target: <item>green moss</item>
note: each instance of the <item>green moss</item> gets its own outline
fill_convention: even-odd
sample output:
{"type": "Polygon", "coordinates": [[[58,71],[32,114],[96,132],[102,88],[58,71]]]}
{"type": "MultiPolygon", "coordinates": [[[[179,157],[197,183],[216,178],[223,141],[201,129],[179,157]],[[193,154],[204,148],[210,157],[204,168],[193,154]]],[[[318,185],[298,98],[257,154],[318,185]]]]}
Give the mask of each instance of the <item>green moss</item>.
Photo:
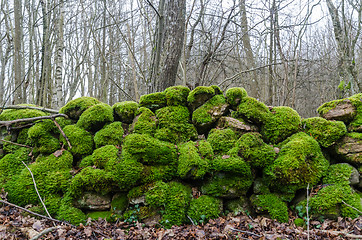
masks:
{"type": "Polygon", "coordinates": [[[315,117],[313,118],[303,119],[302,124],[304,130],[303,131],[309,135],[316,139],[321,146],[326,148],[332,145],[347,133],[347,130],[345,124],[341,121],[329,121],[323,118],[319,117],[315,117]]]}
{"type": "Polygon", "coordinates": [[[222,201],[219,199],[210,196],[204,195],[203,195],[199,197],[199,198],[191,200],[189,210],[187,211],[187,215],[192,219],[194,223],[207,223],[209,219],[211,219],[218,218],[222,210],[222,201]]]}
{"type": "Polygon", "coordinates": [[[120,102],[116,103],[112,106],[115,119],[128,124],[132,123],[133,120],[135,116],[137,110],[139,106],[137,102],[131,101],[123,101],[125,102],[120,102]]]}
{"type": "Polygon", "coordinates": [[[167,228],[169,228],[173,225],[180,225],[187,221],[186,213],[191,199],[191,190],[189,187],[177,182],[171,182],[167,183],[161,182],[157,182],[152,189],[151,189],[145,194],[146,203],[155,208],[161,208],[162,216],[161,224],[167,228]]]}
{"type": "Polygon", "coordinates": [[[111,206],[111,210],[113,213],[120,214],[124,212],[128,206],[129,202],[128,199],[127,194],[123,193],[119,193],[115,195],[114,195],[112,199],[111,206]]]}
{"type": "Polygon", "coordinates": [[[82,159],[79,164],[79,168],[84,168],[89,166],[93,166],[94,164],[93,158],[92,155],[89,155],[83,158],[82,159]]]}
{"type": "Polygon", "coordinates": [[[262,139],[260,133],[247,133],[242,135],[235,144],[235,147],[229,151],[229,155],[237,155],[241,157],[253,167],[263,168],[268,165],[272,164],[276,156],[276,154],[273,147],[265,143],[262,139]]]}
{"type": "MultiPolygon", "coordinates": [[[[0,121],[9,121],[18,119],[31,118],[35,117],[46,116],[47,114],[41,111],[32,109],[9,109],[2,111],[0,115],[0,121]]],[[[34,106],[35,108],[35,105],[25,104],[21,104],[18,106],[34,106]]]]}
{"type": "MultiPolygon", "coordinates": [[[[206,157],[206,158],[200,154],[197,147],[197,143],[193,142],[189,142],[182,144],[179,148],[179,153],[180,153],[178,161],[178,168],[177,173],[181,178],[200,179],[208,172],[210,164],[210,159],[206,157]]],[[[211,155],[213,152],[208,153],[211,155]]]]}
{"type": "Polygon", "coordinates": [[[137,110],[136,115],[137,115],[132,124],[130,127],[130,132],[133,133],[146,134],[153,135],[156,129],[157,121],[155,114],[149,109],[144,107],[142,107],[137,110]]]}
{"type": "Polygon", "coordinates": [[[362,133],[354,132],[350,132],[352,133],[347,133],[346,136],[354,139],[362,140],[362,133]]]}
{"type": "Polygon", "coordinates": [[[279,197],[273,194],[267,194],[263,195],[254,195],[251,199],[252,203],[258,212],[259,211],[267,211],[272,219],[275,219],[280,222],[288,222],[289,219],[288,214],[288,208],[286,203],[282,201],[279,197]]]}
{"type": "Polygon", "coordinates": [[[118,154],[119,150],[113,145],[108,145],[104,146],[95,150],[94,151],[92,155],[92,159],[94,163],[94,165],[98,168],[104,168],[107,163],[109,160],[118,158],[118,154]]]}
{"type": "Polygon", "coordinates": [[[155,134],[154,137],[162,141],[165,141],[170,142],[174,144],[178,144],[184,142],[197,139],[197,131],[193,124],[186,123],[184,124],[171,124],[166,127],[157,129],[155,134]]]}
{"type": "Polygon", "coordinates": [[[46,121],[39,122],[34,125],[35,126],[30,127],[27,133],[28,133],[29,144],[35,147],[34,151],[38,153],[48,154],[54,152],[58,149],[60,149],[60,143],[58,137],[60,133],[58,129],[54,123],[50,120],[44,120],[46,121]]]}
{"type": "Polygon", "coordinates": [[[58,212],[58,219],[60,220],[64,220],[76,225],[81,224],[79,223],[85,224],[87,218],[85,214],[79,209],[72,206],[72,198],[68,196],[67,196],[63,198],[61,202],[61,205],[58,212]]]}
{"type": "Polygon", "coordinates": [[[118,145],[120,146],[122,142],[124,131],[121,122],[114,122],[110,124],[105,126],[94,135],[94,141],[97,149],[98,148],[107,145],[118,145]]]}
{"type": "Polygon", "coordinates": [[[272,165],[266,167],[264,173],[277,183],[277,185],[293,185],[299,188],[305,188],[308,184],[315,185],[326,172],[329,166],[329,162],[324,157],[319,146],[318,142],[306,134],[302,132],[293,135],[280,144],[280,151],[277,158],[272,165]]]}
{"type": "Polygon", "coordinates": [[[70,101],[63,107],[59,110],[59,112],[65,114],[71,118],[71,119],[78,120],[82,113],[89,108],[93,106],[101,103],[100,101],[92,97],[81,97],[70,101]]]}
{"type": "Polygon", "coordinates": [[[111,217],[112,213],[111,211],[92,211],[87,213],[87,217],[92,219],[94,220],[98,220],[99,218],[104,219],[108,221],[111,217]]]}
{"type": "Polygon", "coordinates": [[[332,184],[349,185],[350,181],[349,180],[353,171],[353,167],[351,165],[344,163],[340,164],[334,164],[329,167],[326,175],[323,179],[323,183],[326,184],[332,184]]]}
{"type": "Polygon", "coordinates": [[[166,106],[166,96],[164,92],[155,92],[157,93],[153,93],[141,96],[139,106],[141,107],[145,107],[153,111],[166,106]]]}
{"type": "Polygon", "coordinates": [[[247,97],[247,93],[245,89],[241,87],[234,87],[228,89],[225,94],[226,96],[227,101],[231,106],[235,108],[237,106],[238,106],[243,98],[247,97]]]}
{"type": "Polygon", "coordinates": [[[249,175],[233,174],[221,172],[216,173],[209,179],[203,184],[201,189],[203,194],[210,195],[216,197],[234,198],[239,197],[246,194],[246,193],[252,184],[252,176],[249,175]]]}
{"type": "MultiPolygon", "coordinates": [[[[45,204],[50,215],[54,217],[57,216],[59,209],[61,205],[61,201],[62,197],[60,195],[54,194],[52,194],[48,196],[44,199],[44,204],[45,204]]],[[[45,215],[45,209],[41,214],[45,215]]]]}
{"type": "Polygon", "coordinates": [[[202,86],[198,86],[190,92],[187,98],[187,103],[188,101],[189,106],[191,106],[192,110],[194,110],[203,104],[210,99],[215,95],[215,91],[214,88],[210,87],[202,86]]]}
{"type": "Polygon", "coordinates": [[[299,131],[299,128],[301,124],[301,118],[297,112],[289,107],[281,106],[279,107],[275,107],[271,110],[271,114],[269,114],[264,124],[261,129],[261,133],[264,139],[268,142],[275,144],[282,141],[293,134],[299,131]]]}
{"type": "Polygon", "coordinates": [[[250,165],[243,160],[243,159],[238,156],[234,156],[224,155],[222,156],[217,156],[212,162],[212,169],[216,171],[219,171],[237,173],[247,176],[251,176],[251,170],[250,165]]]}
{"type": "Polygon", "coordinates": [[[164,142],[145,134],[129,134],[124,140],[123,151],[131,155],[135,159],[140,162],[146,164],[169,164],[177,161],[177,155],[175,145],[167,142],[164,142]]]}
{"type": "Polygon", "coordinates": [[[109,105],[102,103],[90,107],[82,113],[76,125],[79,127],[84,129],[88,131],[95,132],[96,132],[104,127],[103,126],[114,121],[113,113],[113,109],[109,105]]]}
{"type": "Polygon", "coordinates": [[[304,227],[306,224],[304,220],[305,219],[300,218],[296,218],[294,221],[295,226],[298,227],[304,227]]]}
{"type": "Polygon", "coordinates": [[[157,165],[149,166],[145,165],[142,172],[140,181],[142,185],[143,184],[149,183],[161,180],[165,181],[169,181],[173,179],[173,178],[177,176],[177,165],[175,164],[171,164],[169,165],[157,165]]]}
{"type": "MultiPolygon", "coordinates": [[[[71,154],[67,151],[63,151],[61,156],[57,157],[52,154],[46,157],[42,156],[38,157],[35,162],[29,165],[29,168],[33,174],[36,181],[37,187],[40,194],[44,199],[53,194],[62,194],[66,192],[71,178],[70,170],[72,166],[73,159],[71,154]]],[[[27,168],[23,168],[21,172],[6,183],[5,189],[9,194],[8,199],[13,203],[23,206],[30,204],[38,205],[39,201],[38,195],[36,193],[31,175],[27,168]]]]}
{"type": "Polygon", "coordinates": [[[30,158],[29,156],[30,150],[26,148],[21,148],[12,153],[10,153],[6,155],[2,158],[0,158],[0,186],[4,188],[4,184],[16,175],[20,173],[25,167],[22,163],[22,161],[29,164],[30,158]]]}
{"type": "Polygon", "coordinates": [[[186,106],[169,106],[157,110],[156,112],[156,116],[158,119],[158,126],[161,128],[166,127],[170,124],[186,124],[190,122],[190,113],[186,106]]]}
{"type": "MultiPolygon", "coordinates": [[[[320,189],[313,197],[309,198],[308,207],[309,205],[310,210],[309,212],[311,216],[338,216],[354,218],[361,216],[359,212],[343,203],[344,202],[352,206],[360,211],[362,210],[362,207],[359,195],[355,193],[349,185],[333,184],[335,185],[327,185],[320,189]]],[[[300,203],[299,202],[300,209],[304,210],[303,206],[307,205],[306,204],[306,200],[300,203]]]]}
{"type": "Polygon", "coordinates": [[[222,95],[216,95],[200,107],[195,110],[192,115],[192,121],[193,123],[199,131],[203,132],[209,129],[227,110],[229,106],[224,96],[222,95]]]}
{"type": "Polygon", "coordinates": [[[127,154],[123,152],[121,158],[113,158],[108,161],[105,167],[105,169],[108,173],[117,186],[121,191],[126,191],[130,189],[136,185],[140,179],[142,175],[141,176],[143,169],[143,165],[135,160],[127,154]]]}
{"type": "Polygon", "coordinates": [[[255,124],[259,125],[264,123],[268,118],[270,114],[269,108],[263,103],[259,101],[254,98],[248,96],[243,98],[241,102],[237,108],[237,112],[235,113],[239,116],[235,118],[239,118],[240,117],[247,120],[255,124]]]}
{"type": "Polygon", "coordinates": [[[167,104],[169,106],[175,106],[179,105],[186,106],[187,100],[187,98],[190,92],[190,90],[188,87],[184,86],[173,86],[164,90],[165,95],[167,104]]]}
{"type": "Polygon", "coordinates": [[[223,94],[223,93],[220,87],[216,85],[212,85],[210,86],[213,90],[214,88],[215,95],[218,95],[223,94]]]}
{"type": "Polygon", "coordinates": [[[235,132],[230,129],[226,128],[228,129],[212,129],[209,134],[207,138],[207,140],[210,144],[215,153],[216,154],[220,154],[228,152],[234,145],[236,141],[236,136],[235,132]]]}
{"type": "Polygon", "coordinates": [[[81,172],[74,176],[72,180],[68,190],[72,197],[79,197],[82,193],[86,191],[90,191],[100,193],[104,195],[110,192],[115,184],[113,180],[111,175],[106,171],[102,169],[95,169],[91,167],[87,167],[83,169],[82,168],[81,172]]]}
{"type": "Polygon", "coordinates": [[[94,144],[93,141],[93,137],[90,133],[83,129],[75,125],[69,125],[65,127],[64,127],[63,131],[68,138],[72,148],[69,147],[67,142],[63,136],[61,134],[60,139],[63,143],[69,150],[70,152],[76,156],[84,156],[89,155],[93,152],[93,148],[94,144]]]}

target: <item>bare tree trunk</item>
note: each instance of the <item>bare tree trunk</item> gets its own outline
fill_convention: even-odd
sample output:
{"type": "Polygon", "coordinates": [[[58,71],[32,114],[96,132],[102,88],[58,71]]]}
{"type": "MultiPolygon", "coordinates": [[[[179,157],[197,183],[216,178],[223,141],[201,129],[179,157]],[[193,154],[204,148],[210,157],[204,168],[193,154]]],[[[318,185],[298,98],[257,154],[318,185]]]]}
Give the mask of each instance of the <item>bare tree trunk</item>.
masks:
{"type": "Polygon", "coordinates": [[[14,55],[14,88],[15,90],[13,103],[16,104],[22,103],[24,101],[22,89],[22,55],[21,50],[22,52],[22,40],[23,38],[21,22],[22,22],[22,1],[20,0],[14,0],[14,55]]]}
{"type": "Polygon", "coordinates": [[[53,98],[52,107],[56,109],[59,109],[62,105],[63,103],[62,94],[63,96],[62,85],[63,57],[64,40],[63,35],[64,18],[63,7],[63,0],[60,0],[59,5],[58,17],[57,22],[57,29],[56,27],[57,32],[56,49],[55,63],[56,67],[55,74],[55,91],[53,91],[53,98]]]}
{"type": "Polygon", "coordinates": [[[168,87],[175,85],[178,67],[182,49],[184,36],[185,22],[186,4],[186,0],[167,0],[165,4],[165,29],[164,33],[163,46],[159,65],[160,67],[159,71],[160,71],[158,79],[157,90],[161,91],[168,87]]]}

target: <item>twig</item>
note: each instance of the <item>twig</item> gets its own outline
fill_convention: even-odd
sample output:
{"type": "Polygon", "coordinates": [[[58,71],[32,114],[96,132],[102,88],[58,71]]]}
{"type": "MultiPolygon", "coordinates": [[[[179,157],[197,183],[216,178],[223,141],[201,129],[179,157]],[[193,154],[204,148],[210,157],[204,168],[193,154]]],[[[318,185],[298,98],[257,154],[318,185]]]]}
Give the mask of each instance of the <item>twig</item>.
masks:
{"type": "Polygon", "coordinates": [[[55,119],[52,119],[54,123],[58,128],[62,135],[66,140],[69,147],[70,150],[72,147],[70,143],[69,139],[64,132],[60,126],[55,119]]]}
{"type": "Polygon", "coordinates": [[[3,126],[1,125],[8,127],[13,124],[17,123],[26,122],[33,122],[38,120],[47,119],[53,119],[57,117],[63,117],[68,118],[68,116],[64,114],[56,114],[48,116],[43,116],[31,118],[18,119],[14,120],[6,121],[0,121],[0,126],[3,126]]]}
{"type": "Polygon", "coordinates": [[[46,216],[33,212],[27,209],[11,203],[0,199],[0,203],[2,203],[10,206],[15,207],[31,214],[48,220],[59,223],[67,225],[73,227],[77,227],[69,223],[58,220],[50,217],[50,218],[46,216]]]}
{"type": "Polygon", "coordinates": [[[362,211],[361,211],[358,209],[348,204],[344,201],[342,199],[342,203],[348,206],[349,207],[350,207],[356,211],[358,211],[361,215],[362,213],[362,211]]]}
{"type": "Polygon", "coordinates": [[[235,231],[248,234],[251,235],[259,237],[262,237],[262,235],[256,234],[252,232],[246,231],[241,230],[237,229],[230,227],[232,228],[228,228],[230,229],[234,231],[235,231]]]}
{"type": "Polygon", "coordinates": [[[29,146],[17,143],[5,140],[1,139],[0,140],[2,142],[3,142],[15,145],[22,147],[28,148],[32,148],[33,147],[29,146]]]}
{"type": "Polygon", "coordinates": [[[44,235],[57,229],[58,228],[60,227],[50,227],[52,228],[48,228],[44,230],[29,240],[36,240],[43,236],[44,235]]]}
{"type": "Polygon", "coordinates": [[[41,197],[39,192],[38,191],[36,183],[32,172],[28,166],[26,165],[24,161],[21,161],[26,168],[27,168],[31,175],[35,189],[38,196],[46,212],[50,219],[51,218],[52,218],[47,209],[46,206],[43,201],[41,197]]]}
{"type": "Polygon", "coordinates": [[[309,235],[310,228],[309,209],[309,184],[308,182],[307,189],[307,203],[306,207],[307,223],[307,239],[309,240],[310,238],[310,233],[309,235]]]}
{"type": "Polygon", "coordinates": [[[313,229],[316,231],[322,232],[325,233],[338,235],[342,235],[347,238],[360,239],[362,239],[362,235],[358,235],[350,234],[345,232],[339,231],[323,230],[317,229],[313,229]]]}
{"type": "Polygon", "coordinates": [[[60,112],[57,110],[51,109],[43,107],[26,106],[16,105],[10,105],[8,106],[0,107],[1,110],[12,109],[32,109],[41,111],[51,113],[57,114],[60,112]]]}
{"type": "Polygon", "coordinates": [[[187,216],[190,221],[191,221],[192,225],[196,225],[192,219],[188,214],[187,216]]]}

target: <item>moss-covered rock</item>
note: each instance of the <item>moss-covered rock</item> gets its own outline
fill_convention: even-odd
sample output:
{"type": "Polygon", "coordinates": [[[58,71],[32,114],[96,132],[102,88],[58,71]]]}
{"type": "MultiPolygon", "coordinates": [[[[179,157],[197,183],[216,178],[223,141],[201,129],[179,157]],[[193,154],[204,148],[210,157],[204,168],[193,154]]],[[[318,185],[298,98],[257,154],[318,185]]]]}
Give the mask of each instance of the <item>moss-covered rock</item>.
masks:
{"type": "Polygon", "coordinates": [[[109,160],[118,158],[118,152],[119,152],[118,148],[113,145],[108,145],[101,147],[93,151],[92,158],[92,160],[94,164],[97,168],[104,168],[109,160]]]}
{"type": "Polygon", "coordinates": [[[235,144],[235,147],[229,151],[229,155],[236,155],[242,158],[252,166],[258,168],[262,168],[268,165],[272,164],[276,156],[276,152],[275,152],[273,147],[265,143],[262,139],[261,135],[258,133],[246,133],[239,138],[235,144]]]}
{"type": "Polygon", "coordinates": [[[289,107],[281,106],[279,107],[275,107],[271,110],[271,114],[269,114],[261,129],[261,133],[266,142],[269,142],[275,144],[280,142],[286,139],[286,138],[299,131],[299,128],[301,124],[301,118],[297,112],[289,107]]]}
{"type": "MultiPolygon", "coordinates": [[[[335,219],[340,216],[345,217],[355,218],[361,215],[357,210],[362,211],[361,199],[359,195],[353,191],[353,190],[349,185],[337,184],[333,184],[331,185],[325,185],[314,195],[308,199],[309,212],[310,216],[315,217],[324,216],[322,217],[335,219]],[[352,206],[353,208],[349,207],[352,206]]],[[[305,212],[305,207],[307,203],[307,199],[298,204],[299,208],[300,209],[305,212]]]]}
{"type": "MultiPolygon", "coordinates": [[[[36,159],[36,161],[28,166],[36,180],[37,187],[40,194],[43,198],[53,194],[62,194],[66,192],[68,188],[71,177],[70,171],[73,163],[73,156],[67,151],[63,151],[61,155],[57,157],[52,154],[48,156],[41,156],[36,159]]],[[[37,194],[35,190],[33,181],[30,173],[27,168],[23,168],[21,172],[9,180],[5,185],[5,189],[9,194],[8,200],[23,207],[28,204],[32,204],[36,205],[40,202],[37,194]]]]}
{"type": "Polygon", "coordinates": [[[8,181],[16,175],[20,173],[25,167],[22,162],[22,161],[27,164],[30,160],[29,152],[30,154],[30,149],[25,148],[21,148],[12,153],[6,154],[4,157],[0,158],[0,187],[4,187],[7,181],[8,181]]]}
{"type": "Polygon", "coordinates": [[[60,139],[64,145],[65,146],[66,146],[71,153],[77,157],[81,157],[83,156],[90,155],[93,151],[94,142],[93,141],[93,137],[90,133],[76,125],[69,125],[63,128],[63,130],[66,136],[67,136],[72,147],[70,148],[65,138],[64,138],[61,134],[60,139]]]}
{"type": "Polygon", "coordinates": [[[164,165],[144,165],[143,170],[141,174],[140,183],[143,184],[151,183],[153,182],[162,180],[163,181],[170,181],[177,176],[177,164],[175,163],[170,163],[172,164],[164,165]]]}
{"type": "Polygon", "coordinates": [[[210,87],[202,86],[198,86],[190,92],[187,98],[187,100],[188,104],[191,109],[191,111],[193,111],[202,105],[216,95],[214,88],[210,87]]]}
{"type": "Polygon", "coordinates": [[[111,204],[111,211],[114,213],[118,214],[122,214],[127,208],[129,203],[128,199],[127,194],[123,192],[124,193],[118,193],[113,196],[111,204]]]}
{"type": "MultiPolygon", "coordinates": [[[[203,177],[208,171],[210,166],[211,160],[211,156],[213,155],[211,147],[208,148],[208,152],[205,151],[202,155],[198,150],[199,144],[208,144],[203,141],[201,143],[189,142],[182,144],[179,148],[178,170],[177,171],[178,175],[182,178],[189,179],[199,179],[203,177]]],[[[206,149],[208,146],[201,146],[206,149]]]]}
{"type": "Polygon", "coordinates": [[[357,170],[352,166],[346,163],[340,163],[338,164],[334,164],[329,167],[326,175],[323,179],[323,183],[326,184],[331,184],[350,185],[358,184],[359,182],[359,174],[357,170]]]}
{"type": "Polygon", "coordinates": [[[218,155],[212,162],[212,169],[216,171],[221,171],[226,172],[237,173],[241,175],[250,176],[251,176],[251,170],[250,165],[243,160],[243,159],[238,156],[222,155],[218,155]]]}
{"type": "Polygon", "coordinates": [[[336,144],[334,148],[334,152],[342,159],[352,164],[353,165],[358,167],[362,165],[362,133],[352,132],[353,133],[348,133],[336,144]]]}
{"type": "Polygon", "coordinates": [[[198,135],[197,136],[197,131],[195,127],[191,124],[187,123],[185,124],[171,124],[166,127],[157,129],[154,135],[154,137],[162,141],[164,141],[169,142],[174,144],[178,144],[189,141],[190,140],[196,140],[198,135]]]}
{"type": "Polygon", "coordinates": [[[237,139],[235,132],[230,129],[226,128],[228,129],[212,129],[209,133],[207,140],[210,144],[215,154],[223,154],[228,152],[234,145],[237,139]]]}
{"type": "Polygon", "coordinates": [[[227,101],[235,111],[236,108],[240,103],[243,98],[247,97],[247,93],[245,89],[241,87],[232,87],[234,88],[229,88],[225,93],[227,101]]]}
{"type": "Polygon", "coordinates": [[[252,209],[250,203],[249,204],[249,199],[245,196],[241,196],[240,198],[234,199],[229,200],[224,202],[225,213],[226,212],[232,213],[233,216],[244,215],[249,215],[252,213],[252,209]]]}
{"type": "Polygon", "coordinates": [[[143,107],[142,107],[137,110],[136,115],[131,126],[130,126],[129,130],[131,133],[146,134],[153,136],[156,129],[157,124],[157,120],[155,115],[150,109],[143,107]]]}
{"type": "Polygon", "coordinates": [[[91,132],[96,132],[101,129],[103,128],[103,126],[114,121],[113,113],[113,109],[109,105],[102,103],[90,107],[82,113],[76,125],[79,127],[91,132]]]}
{"type": "Polygon", "coordinates": [[[170,164],[177,161],[177,155],[175,145],[167,142],[161,141],[148,135],[144,134],[129,134],[124,140],[123,148],[123,152],[127,153],[134,159],[140,162],[149,165],[156,164],[170,164]]]}
{"type": "Polygon", "coordinates": [[[279,197],[273,194],[267,194],[263,195],[252,195],[251,200],[252,204],[257,212],[264,212],[264,211],[268,212],[268,213],[272,219],[276,219],[280,222],[288,222],[289,219],[288,214],[288,208],[286,203],[282,201],[279,197]]]}
{"type": "Polygon", "coordinates": [[[113,158],[108,161],[105,167],[105,170],[111,178],[115,183],[118,189],[122,191],[126,191],[130,189],[136,185],[139,181],[142,176],[143,169],[143,165],[137,161],[128,154],[123,152],[120,158],[113,158]]]}
{"type": "Polygon", "coordinates": [[[248,121],[257,125],[261,125],[262,124],[266,121],[269,116],[270,112],[268,107],[263,103],[259,101],[254,98],[247,96],[248,97],[244,97],[238,107],[234,117],[237,118],[241,117],[242,118],[248,120],[248,121]]]}
{"type": "Polygon", "coordinates": [[[354,95],[349,98],[356,109],[356,115],[353,119],[351,123],[349,124],[348,129],[349,131],[362,132],[362,93],[361,93],[354,95]]]}
{"type": "Polygon", "coordinates": [[[156,111],[156,110],[166,106],[166,96],[164,92],[155,92],[157,93],[153,93],[141,96],[140,99],[139,106],[141,107],[145,107],[151,110],[152,111],[156,111]]]}
{"type": "Polygon", "coordinates": [[[79,163],[78,167],[80,168],[84,168],[89,166],[93,166],[94,164],[93,158],[92,155],[88,155],[88,156],[83,157],[79,163]]]}
{"type": "Polygon", "coordinates": [[[208,131],[215,124],[217,120],[227,112],[229,108],[229,105],[226,101],[225,97],[222,95],[216,95],[200,107],[195,110],[192,115],[192,121],[199,133],[204,133],[208,131]]]}
{"type": "Polygon", "coordinates": [[[110,192],[115,183],[114,182],[111,175],[106,171],[102,169],[95,169],[91,167],[87,167],[83,169],[78,174],[74,176],[72,180],[68,190],[72,197],[76,198],[80,196],[85,192],[94,192],[99,193],[104,195],[110,192]]]}
{"type": "Polygon", "coordinates": [[[190,122],[190,113],[186,106],[169,106],[157,110],[156,112],[156,116],[158,119],[158,126],[161,128],[166,127],[170,124],[186,124],[190,122]]]}
{"type": "Polygon", "coordinates": [[[188,87],[179,85],[181,86],[173,86],[168,88],[164,90],[165,95],[167,104],[169,106],[173,106],[177,105],[186,106],[187,102],[187,98],[190,92],[190,90],[188,87]]]}
{"type": "Polygon", "coordinates": [[[347,133],[347,130],[345,124],[341,121],[329,121],[323,118],[319,117],[315,117],[313,118],[303,119],[302,122],[302,127],[304,132],[316,139],[321,146],[326,148],[331,146],[332,145],[347,133]]]}
{"type": "MultiPolygon", "coordinates": [[[[29,109],[6,109],[8,110],[3,110],[0,115],[0,121],[9,121],[18,119],[31,118],[35,117],[46,116],[47,114],[39,110],[29,109]]],[[[20,104],[20,106],[31,106],[36,107],[35,105],[25,104],[20,104]]]]}
{"type": "Polygon", "coordinates": [[[202,193],[206,195],[210,195],[215,197],[230,198],[236,198],[246,194],[246,193],[252,184],[252,175],[246,175],[221,172],[217,172],[202,185],[201,189],[202,193]]]}
{"type": "Polygon", "coordinates": [[[191,188],[182,184],[178,182],[171,182],[167,183],[161,182],[157,182],[146,194],[146,203],[152,207],[162,210],[162,217],[161,224],[169,229],[173,225],[179,225],[187,221],[186,215],[189,204],[191,200],[191,188]]]}
{"type": "Polygon", "coordinates": [[[274,181],[277,185],[282,186],[282,185],[287,186],[293,185],[299,188],[304,188],[309,184],[314,185],[324,176],[329,166],[329,162],[323,155],[317,141],[305,133],[301,132],[293,135],[280,144],[280,151],[275,161],[270,165],[266,167],[264,173],[274,181]]]}
{"type": "Polygon", "coordinates": [[[238,137],[239,137],[243,134],[249,132],[258,132],[259,130],[259,128],[258,127],[247,122],[241,119],[236,119],[232,117],[222,116],[218,121],[216,127],[217,128],[224,129],[228,128],[234,131],[237,136],[238,137]]]}
{"type": "Polygon", "coordinates": [[[210,196],[204,195],[203,195],[198,198],[195,199],[195,198],[191,200],[189,208],[187,212],[187,216],[188,216],[192,219],[195,224],[201,223],[206,223],[211,219],[218,218],[220,214],[222,211],[223,206],[222,205],[222,200],[210,196]]]}
{"type": "Polygon", "coordinates": [[[123,101],[125,102],[121,102],[115,103],[112,107],[113,109],[114,119],[128,124],[132,123],[139,105],[137,102],[131,101],[123,101]]]}
{"type": "Polygon", "coordinates": [[[30,144],[35,147],[34,148],[35,152],[45,154],[53,153],[54,152],[58,149],[60,149],[60,142],[58,138],[58,137],[60,133],[58,129],[54,123],[50,120],[45,120],[45,121],[37,123],[34,126],[30,127],[27,133],[30,144]]]}
{"type": "Polygon", "coordinates": [[[101,103],[100,101],[95,98],[91,97],[81,97],[70,101],[63,107],[58,111],[61,113],[66,114],[70,118],[76,120],[78,120],[84,111],[93,106],[101,103]]]}
{"type": "Polygon", "coordinates": [[[123,138],[124,131],[121,122],[114,122],[110,124],[105,126],[94,135],[94,142],[96,146],[96,148],[107,145],[116,145],[120,146],[122,142],[123,138]]]}
{"type": "Polygon", "coordinates": [[[73,207],[72,203],[73,199],[71,197],[67,196],[65,196],[61,201],[60,207],[58,212],[58,216],[57,216],[59,220],[64,220],[76,225],[81,224],[79,223],[85,224],[87,218],[85,213],[83,213],[80,209],[73,207]]]}

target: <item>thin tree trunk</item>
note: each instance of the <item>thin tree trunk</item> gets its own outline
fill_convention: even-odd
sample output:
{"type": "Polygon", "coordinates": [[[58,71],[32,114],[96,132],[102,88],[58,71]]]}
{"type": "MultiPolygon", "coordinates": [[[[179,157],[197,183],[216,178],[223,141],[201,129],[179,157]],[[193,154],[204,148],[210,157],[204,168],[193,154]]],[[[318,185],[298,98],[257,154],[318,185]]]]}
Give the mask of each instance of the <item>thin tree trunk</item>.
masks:
{"type": "Polygon", "coordinates": [[[21,26],[22,24],[22,1],[20,0],[14,0],[14,63],[14,88],[15,90],[13,103],[16,104],[22,103],[24,99],[23,100],[22,83],[22,53],[21,55],[22,47],[22,40],[23,38],[21,26]]]}

